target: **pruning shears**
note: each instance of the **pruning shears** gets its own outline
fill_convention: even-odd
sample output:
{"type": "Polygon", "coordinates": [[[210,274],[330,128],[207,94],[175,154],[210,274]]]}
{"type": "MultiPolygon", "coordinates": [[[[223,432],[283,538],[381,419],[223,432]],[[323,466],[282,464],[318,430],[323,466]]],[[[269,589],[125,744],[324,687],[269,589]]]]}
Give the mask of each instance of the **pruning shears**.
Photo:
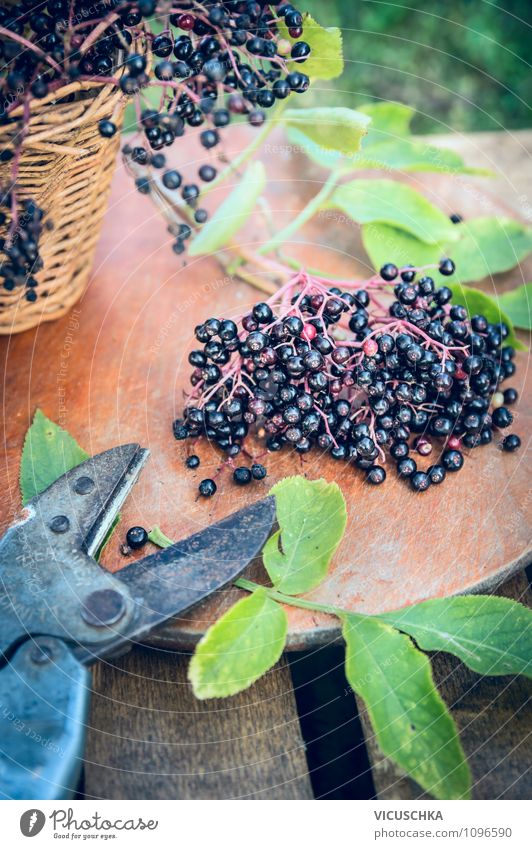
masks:
{"type": "Polygon", "coordinates": [[[87,713],[91,688],[90,665],[98,660],[120,656],[130,646],[166,620],[179,615],[235,579],[261,549],[271,531],[275,514],[274,499],[266,498],[161,551],[134,562],[114,574],[105,570],[93,559],[150,453],[134,443],[107,450],[69,471],[26,505],[24,519],[10,527],[0,542],[0,799],[69,799],[75,792],[82,767],[87,713]]]}

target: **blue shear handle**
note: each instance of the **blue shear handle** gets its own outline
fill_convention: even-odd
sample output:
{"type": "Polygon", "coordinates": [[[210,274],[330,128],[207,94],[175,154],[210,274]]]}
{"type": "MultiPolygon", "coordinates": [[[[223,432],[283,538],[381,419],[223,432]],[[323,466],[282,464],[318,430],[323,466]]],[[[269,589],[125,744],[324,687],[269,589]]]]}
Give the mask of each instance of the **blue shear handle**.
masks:
{"type": "Polygon", "coordinates": [[[91,688],[90,672],[79,663],[65,644],[56,638],[40,637],[27,640],[16,652],[9,663],[0,669],[0,799],[52,800],[72,798],[77,788],[83,761],[87,710],[91,688]]]}

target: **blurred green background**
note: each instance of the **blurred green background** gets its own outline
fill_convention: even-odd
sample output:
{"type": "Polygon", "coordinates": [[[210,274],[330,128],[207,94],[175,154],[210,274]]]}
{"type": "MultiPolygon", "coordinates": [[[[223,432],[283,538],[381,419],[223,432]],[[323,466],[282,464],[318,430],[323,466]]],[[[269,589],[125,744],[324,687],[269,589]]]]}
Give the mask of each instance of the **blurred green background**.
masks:
{"type": "Polygon", "coordinates": [[[418,109],[413,127],[416,132],[431,132],[514,129],[532,126],[532,73],[530,65],[532,34],[532,0],[426,0],[417,6],[374,0],[301,0],[299,7],[308,10],[323,26],[339,26],[343,33],[346,64],[343,76],[328,85],[335,91],[334,101],[353,107],[365,100],[374,98],[401,101],[418,109]]]}

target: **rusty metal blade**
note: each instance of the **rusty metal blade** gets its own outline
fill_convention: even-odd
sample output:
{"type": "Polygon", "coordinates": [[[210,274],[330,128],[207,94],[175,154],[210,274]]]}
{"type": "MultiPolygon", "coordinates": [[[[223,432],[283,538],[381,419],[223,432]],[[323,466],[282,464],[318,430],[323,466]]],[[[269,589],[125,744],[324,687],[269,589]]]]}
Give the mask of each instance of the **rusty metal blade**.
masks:
{"type": "Polygon", "coordinates": [[[136,605],[136,618],[129,638],[137,639],[165,620],[178,615],[213,593],[219,591],[238,576],[246,566],[261,550],[271,531],[275,516],[275,503],[273,497],[269,497],[230,515],[225,519],[188,538],[124,568],[113,575],[126,586],[136,605]]]}
{"type": "MultiPolygon", "coordinates": [[[[11,527],[0,541],[0,656],[21,639],[30,635],[45,634],[78,643],[100,643],[109,639],[105,629],[90,627],[80,614],[81,605],[89,594],[115,589],[116,580],[101,568],[91,556],[98,548],[122,503],[129,493],[149,453],[134,443],[113,448],[88,460],[65,474],[27,504],[23,520],[11,527]]],[[[133,615],[133,605],[125,598],[124,624],[133,615]]]]}

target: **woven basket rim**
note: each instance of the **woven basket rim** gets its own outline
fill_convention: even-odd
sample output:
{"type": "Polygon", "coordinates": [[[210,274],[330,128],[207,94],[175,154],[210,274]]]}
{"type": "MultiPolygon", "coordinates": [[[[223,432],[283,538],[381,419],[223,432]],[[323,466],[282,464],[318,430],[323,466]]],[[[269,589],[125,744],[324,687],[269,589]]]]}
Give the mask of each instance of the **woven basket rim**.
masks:
{"type": "MultiPolygon", "coordinates": [[[[97,89],[109,89],[109,91],[116,90],[117,94],[121,92],[118,87],[113,84],[86,80],[88,81],[76,81],[66,84],[60,88],[40,99],[34,97],[29,100],[30,112],[30,119],[35,112],[40,112],[42,108],[53,104],[52,108],[60,107],[67,104],[53,103],[56,101],[75,93],[97,89]]],[[[20,104],[10,113],[10,117],[17,118],[22,116],[24,111],[24,105],[20,104]]],[[[0,125],[0,133],[4,133],[9,131],[10,125],[0,125]]],[[[73,103],[83,101],[73,101],[73,103]]]]}

